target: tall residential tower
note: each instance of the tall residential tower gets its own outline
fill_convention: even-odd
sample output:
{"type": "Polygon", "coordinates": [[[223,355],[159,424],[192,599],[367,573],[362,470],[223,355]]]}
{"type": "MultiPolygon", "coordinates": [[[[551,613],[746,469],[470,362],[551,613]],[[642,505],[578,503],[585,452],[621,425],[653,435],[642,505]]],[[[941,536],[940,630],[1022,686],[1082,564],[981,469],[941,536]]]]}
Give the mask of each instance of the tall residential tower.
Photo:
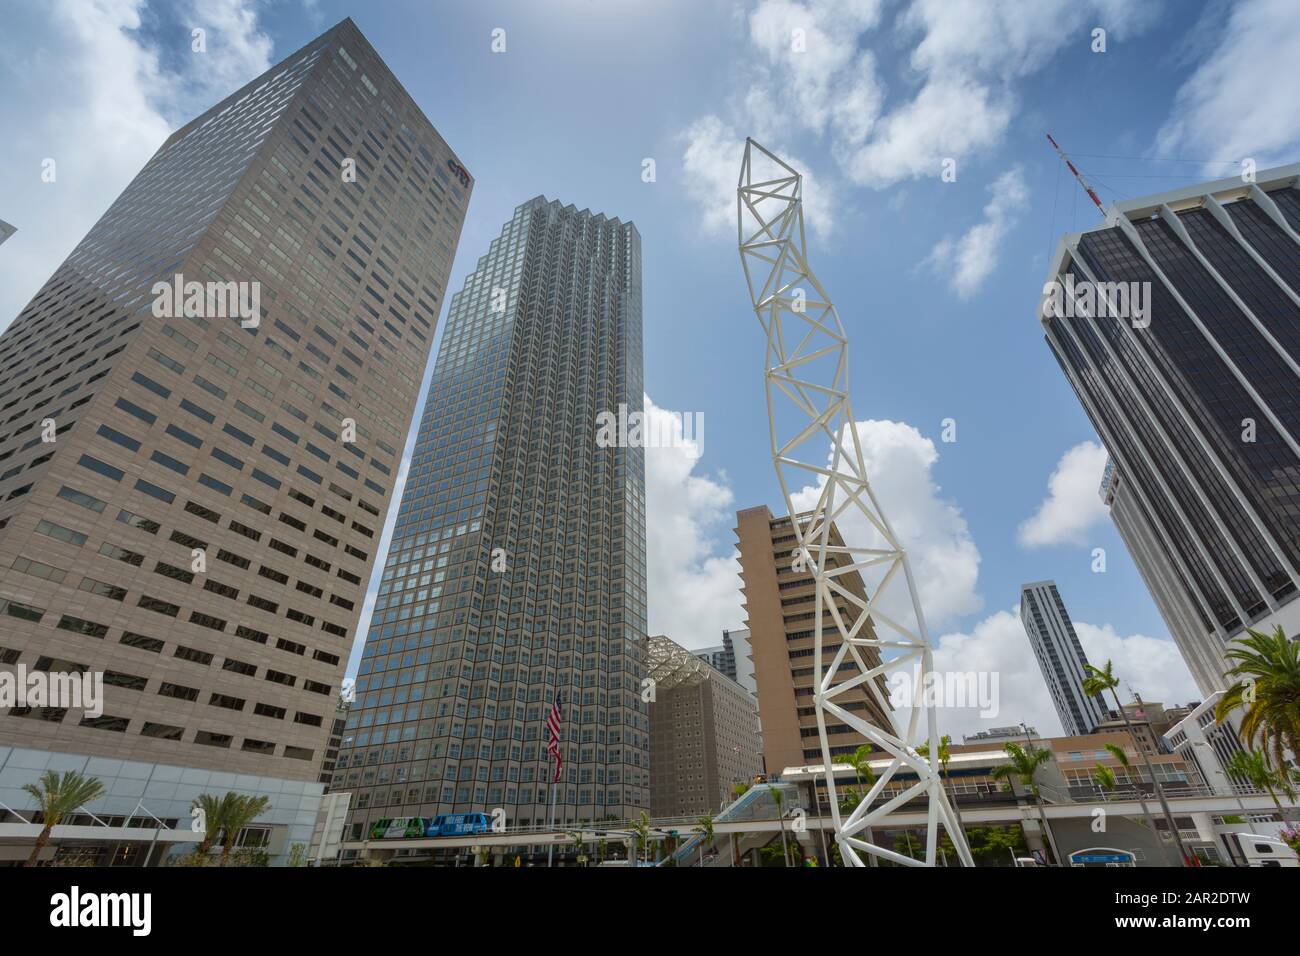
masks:
{"type": "Polygon", "coordinates": [[[1235,177],[1114,204],[1101,225],[1062,239],[1052,266],[1040,316],[1047,342],[1117,466],[1106,491],[1114,518],[1203,694],[1223,689],[1224,647],[1247,627],[1300,631],[1300,457],[1300,228],[1299,164],[1258,173],[1251,181],[1235,177]]]}
{"type": "Polygon", "coordinates": [[[171,135],[0,339],[0,665],[104,675],[103,714],[36,706],[0,714],[0,801],[18,809],[28,804],[18,787],[43,766],[84,769],[107,784],[101,815],[126,815],[142,805],[159,818],[188,821],[193,796],[239,788],[271,796],[271,820],[309,839],[328,736],[469,195],[468,178],[456,157],[350,20],[345,20],[171,135]]]}
{"type": "Polygon", "coordinates": [[[1084,694],[1082,684],[1086,676],[1085,665],[1087,660],[1055,583],[1050,580],[1023,585],[1021,595],[1020,616],[1066,736],[1081,736],[1089,734],[1105,719],[1105,710],[1097,699],[1084,694]]]}
{"type": "Polygon", "coordinates": [[[504,809],[510,826],[546,822],[554,764],[547,756],[546,717],[561,695],[563,772],[556,797],[556,821],[627,819],[648,808],[648,706],[642,695],[646,648],[644,448],[601,445],[597,424],[602,413],[633,415],[643,407],[640,236],[633,225],[538,197],[519,206],[452,300],[357,680],[356,694],[333,787],[357,792],[347,836],[356,840],[376,818],[504,809]]]}

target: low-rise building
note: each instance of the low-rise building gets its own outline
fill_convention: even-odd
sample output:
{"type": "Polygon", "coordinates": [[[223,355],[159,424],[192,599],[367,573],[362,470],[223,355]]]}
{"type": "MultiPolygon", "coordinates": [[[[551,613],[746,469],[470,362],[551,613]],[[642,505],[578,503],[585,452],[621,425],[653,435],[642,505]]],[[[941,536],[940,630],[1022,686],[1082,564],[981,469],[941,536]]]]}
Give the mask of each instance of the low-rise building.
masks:
{"type": "Polygon", "coordinates": [[[647,672],[653,692],[650,702],[651,815],[655,817],[687,817],[716,812],[732,800],[735,784],[750,781],[762,768],[756,701],[744,687],[666,636],[650,637],[647,672]]]}

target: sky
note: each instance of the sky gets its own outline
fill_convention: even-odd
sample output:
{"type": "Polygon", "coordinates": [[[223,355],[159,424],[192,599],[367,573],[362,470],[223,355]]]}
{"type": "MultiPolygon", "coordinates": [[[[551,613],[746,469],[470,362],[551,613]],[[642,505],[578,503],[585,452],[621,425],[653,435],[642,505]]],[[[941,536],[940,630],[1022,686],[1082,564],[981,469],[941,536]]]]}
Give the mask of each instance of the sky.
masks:
{"type": "Polygon", "coordinates": [[[991,671],[1000,675],[1000,712],[985,719],[961,710],[941,718],[946,733],[1025,721],[1047,734],[1061,730],[1016,611],[1022,583],[1056,579],[1090,660],[1110,660],[1132,690],[1169,704],[1197,699],[1196,689],[1097,494],[1106,454],[1044,342],[1034,313],[1057,240],[1102,218],[1044,139],[1051,131],[1108,203],[1237,173],[1248,158],[1262,168],[1298,159],[1300,121],[1286,77],[1300,56],[1300,7],[1291,0],[983,0],[375,0],[362,4],[316,0],[0,0],[0,216],[19,231],[0,247],[0,324],[16,315],[172,130],[337,22],[350,15],[476,179],[449,287],[456,290],[517,205],[538,194],[635,222],[643,240],[645,386],[652,409],[704,415],[697,447],[647,450],[649,628],[691,648],[720,643],[721,629],[744,626],[733,530],[737,508],[785,508],[770,462],[763,384],[764,339],[751,311],[736,249],[735,190],[744,139],[751,135],[804,173],[810,261],[837,306],[850,340],[852,401],[877,495],[913,559],[940,669],[991,671]],[[40,181],[44,159],[57,160],[57,182],[40,181]],[[192,51],[192,29],[206,30],[206,52],[192,51]]]}

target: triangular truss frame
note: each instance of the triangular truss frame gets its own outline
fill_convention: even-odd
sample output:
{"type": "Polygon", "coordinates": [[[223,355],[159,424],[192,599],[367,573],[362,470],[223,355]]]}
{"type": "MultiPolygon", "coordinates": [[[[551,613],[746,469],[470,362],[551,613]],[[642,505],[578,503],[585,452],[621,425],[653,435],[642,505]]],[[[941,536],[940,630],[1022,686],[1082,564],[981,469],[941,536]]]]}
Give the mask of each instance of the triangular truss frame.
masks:
{"type": "Polygon", "coordinates": [[[963,866],[974,863],[945,791],[940,770],[936,708],[932,694],[913,701],[906,727],[901,727],[883,687],[890,672],[904,672],[917,688],[929,687],[933,653],[907,553],[896,537],[871,488],[850,402],[848,378],[848,341],[834,305],[807,263],[801,174],[761,145],[747,138],[737,193],[738,246],[753,309],[768,339],[765,378],[773,464],[797,538],[796,554],[812,572],[816,583],[814,672],[819,676],[814,698],[823,766],[832,767],[827,717],[858,731],[890,760],[854,809],[842,814],[833,773],[826,773],[826,787],[837,840],[845,866],[866,866],[864,854],[906,865],[935,865],[940,825],[946,831],[963,866]],[[868,841],[874,827],[880,829],[889,813],[920,796],[928,800],[924,863],[868,841]],[[883,541],[884,547],[859,548],[831,542],[831,527],[852,510],[863,516],[883,541]],[[889,722],[884,727],[836,701],[845,691],[861,686],[867,687],[889,722]],[[881,609],[882,596],[906,587],[914,623],[896,621],[881,609]],[[836,580],[848,573],[868,571],[884,575],[865,601],[836,580]],[[825,479],[815,508],[797,515],[790,489],[825,479]],[[831,463],[802,460],[799,450],[820,433],[829,441],[831,463]],[[916,782],[877,806],[878,796],[902,773],[915,774],[916,782]],[[755,181],[753,160],[756,151],[776,167],[774,177],[755,181]],[[778,427],[778,407],[799,421],[793,429],[778,427]],[[860,610],[850,624],[839,611],[839,599],[860,610]],[[836,628],[824,634],[823,616],[828,613],[836,628]],[[826,661],[825,644],[839,644],[833,657],[826,661]],[[817,372],[829,365],[827,380],[816,380],[817,372]],[[929,758],[915,749],[927,741],[929,758]],[[840,670],[847,659],[858,667],[840,670]]]}

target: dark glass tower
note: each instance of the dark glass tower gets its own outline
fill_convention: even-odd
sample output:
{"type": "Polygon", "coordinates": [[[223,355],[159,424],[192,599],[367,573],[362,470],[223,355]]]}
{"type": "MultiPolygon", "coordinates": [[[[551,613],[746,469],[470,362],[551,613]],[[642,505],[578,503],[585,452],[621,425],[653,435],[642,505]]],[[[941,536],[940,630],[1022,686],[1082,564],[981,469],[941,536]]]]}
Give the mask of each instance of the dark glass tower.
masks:
{"type": "Polygon", "coordinates": [[[553,764],[547,758],[545,720],[558,691],[562,694],[564,767],[555,816],[558,822],[629,817],[648,807],[648,706],[641,698],[646,653],[644,449],[597,447],[598,414],[643,408],[640,237],[633,225],[538,197],[520,206],[452,301],[358,676],[356,694],[333,787],[357,793],[347,836],[361,838],[377,818],[505,809],[509,826],[545,823],[553,764]]]}
{"type": "Polygon", "coordinates": [[[1047,341],[1115,462],[1124,505],[1120,529],[1147,582],[1159,581],[1158,603],[1203,693],[1222,688],[1223,646],[1249,626],[1270,629],[1280,623],[1289,634],[1300,628],[1300,604],[1294,602],[1300,580],[1300,231],[1300,196],[1295,187],[1300,165],[1260,173],[1256,182],[1228,179],[1116,204],[1102,226],[1063,239],[1049,278],[1075,287],[1073,315],[1042,314],[1047,341]],[[1149,316],[1109,316],[1076,293],[1103,283],[1134,283],[1149,291],[1149,316]]]}

